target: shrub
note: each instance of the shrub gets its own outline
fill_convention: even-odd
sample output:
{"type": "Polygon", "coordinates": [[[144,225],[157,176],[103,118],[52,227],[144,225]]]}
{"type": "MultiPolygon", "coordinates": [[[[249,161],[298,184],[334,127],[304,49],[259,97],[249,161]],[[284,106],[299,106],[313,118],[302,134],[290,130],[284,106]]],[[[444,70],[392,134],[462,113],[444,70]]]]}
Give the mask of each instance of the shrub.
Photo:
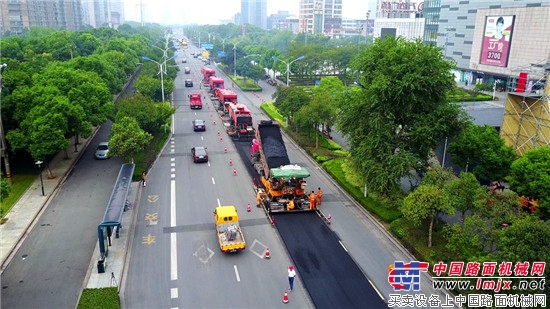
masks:
{"type": "Polygon", "coordinates": [[[117,287],[110,287],[108,288],[88,289],[84,289],[79,301],[77,309],[120,309],[120,302],[117,287]]]}

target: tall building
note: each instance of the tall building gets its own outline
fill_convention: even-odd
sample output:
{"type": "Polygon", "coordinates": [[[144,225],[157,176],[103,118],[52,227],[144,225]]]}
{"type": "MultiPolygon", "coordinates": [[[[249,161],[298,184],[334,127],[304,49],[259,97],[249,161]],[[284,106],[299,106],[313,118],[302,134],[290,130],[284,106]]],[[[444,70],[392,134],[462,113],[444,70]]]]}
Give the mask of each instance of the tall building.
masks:
{"type": "Polygon", "coordinates": [[[18,35],[22,34],[24,30],[33,27],[46,27],[73,31],[82,29],[86,26],[98,27],[109,26],[116,28],[124,22],[124,9],[123,0],[2,0],[0,3],[0,33],[3,34],[9,33],[18,35]]]}
{"type": "Polygon", "coordinates": [[[267,29],[267,0],[241,0],[241,24],[250,24],[255,25],[264,29],[267,29]]]}
{"type": "Polygon", "coordinates": [[[442,47],[445,57],[455,61],[458,69],[456,73],[458,80],[472,82],[491,82],[496,79],[506,82],[509,89],[516,89],[520,71],[532,71],[527,80],[535,81],[544,75],[531,67],[550,65],[550,0],[501,0],[497,3],[490,0],[472,0],[468,1],[438,0],[440,4],[436,44],[442,47]]]}
{"type": "Polygon", "coordinates": [[[402,37],[408,40],[422,39],[424,35],[425,24],[424,13],[424,3],[422,0],[401,2],[386,0],[379,0],[377,4],[377,8],[374,14],[375,18],[374,25],[374,31],[373,33],[375,37],[382,37],[389,35],[402,37]]]}
{"type": "Polygon", "coordinates": [[[124,21],[124,5],[123,0],[81,0],[83,9],[84,23],[93,27],[102,27],[107,26],[117,29],[124,21]]]}
{"type": "Polygon", "coordinates": [[[336,37],[341,35],[343,31],[342,26],[342,0],[300,0],[299,15],[299,32],[302,32],[310,34],[322,34],[333,37],[336,37]]]}
{"type": "Polygon", "coordinates": [[[8,1],[0,1],[0,32],[4,34],[9,32],[17,35],[22,34],[24,30],[34,26],[43,27],[48,27],[56,29],[75,30],[81,29],[83,24],[81,0],[10,0],[8,1]]]}

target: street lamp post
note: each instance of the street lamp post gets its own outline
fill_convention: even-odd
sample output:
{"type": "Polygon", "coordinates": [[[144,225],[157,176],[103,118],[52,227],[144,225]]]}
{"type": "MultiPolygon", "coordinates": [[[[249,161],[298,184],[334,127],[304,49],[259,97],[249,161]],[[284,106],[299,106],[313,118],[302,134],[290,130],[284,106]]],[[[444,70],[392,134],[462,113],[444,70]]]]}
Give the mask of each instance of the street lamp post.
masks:
{"type": "Polygon", "coordinates": [[[285,65],[286,63],[286,75],[287,73],[286,82],[286,86],[289,86],[289,82],[290,66],[296,61],[304,59],[305,56],[301,56],[288,63],[288,62],[282,60],[275,56],[272,56],[272,59],[283,62],[285,65]]]}
{"type": "Polygon", "coordinates": [[[161,84],[162,102],[166,101],[165,100],[164,87],[164,83],[163,76],[166,72],[165,73],[166,62],[177,57],[177,54],[176,54],[170,58],[165,60],[161,63],[160,63],[145,56],[142,56],[142,59],[156,63],[159,67],[159,72],[161,76],[161,84]]]}
{"type": "Polygon", "coordinates": [[[42,192],[42,196],[46,195],[45,194],[43,180],[42,175],[42,171],[41,166],[43,162],[44,161],[36,161],[35,164],[38,165],[40,177],[41,187],[42,192]]]}
{"type": "Polygon", "coordinates": [[[235,80],[237,76],[236,67],[236,46],[242,41],[237,41],[239,42],[233,43],[234,60],[233,58],[234,62],[234,76],[235,80]]]}

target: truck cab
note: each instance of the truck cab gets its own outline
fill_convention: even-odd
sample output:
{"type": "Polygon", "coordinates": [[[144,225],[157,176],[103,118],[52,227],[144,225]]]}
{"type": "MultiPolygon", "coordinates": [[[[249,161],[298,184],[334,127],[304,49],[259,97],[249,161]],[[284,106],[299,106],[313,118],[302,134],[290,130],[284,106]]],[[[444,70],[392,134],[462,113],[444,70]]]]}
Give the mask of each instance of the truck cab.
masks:
{"type": "Polygon", "coordinates": [[[223,252],[237,252],[245,249],[246,245],[244,237],[239,225],[239,218],[236,210],[234,206],[221,206],[215,208],[214,216],[220,249],[223,252]]]}
{"type": "Polygon", "coordinates": [[[189,95],[190,103],[190,108],[193,109],[202,109],[202,103],[201,94],[197,93],[193,93],[189,95]]]}

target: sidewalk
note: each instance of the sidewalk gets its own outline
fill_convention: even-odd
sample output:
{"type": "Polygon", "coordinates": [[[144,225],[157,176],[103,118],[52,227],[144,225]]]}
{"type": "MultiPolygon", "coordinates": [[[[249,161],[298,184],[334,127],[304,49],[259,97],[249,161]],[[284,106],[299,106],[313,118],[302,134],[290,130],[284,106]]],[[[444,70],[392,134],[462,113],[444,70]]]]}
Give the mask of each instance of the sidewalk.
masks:
{"type": "MultiPolygon", "coordinates": [[[[16,253],[22,242],[29,233],[65,181],[93,137],[82,139],[78,152],[74,153],[74,145],[70,145],[67,149],[70,158],[65,158],[65,152],[60,152],[50,163],[50,168],[55,178],[49,179],[45,167],[43,171],[44,197],[42,193],[40,177],[37,178],[6,215],[7,222],[0,225],[0,252],[1,264],[0,275],[4,271],[16,253]]],[[[123,275],[127,249],[132,231],[132,222],[137,211],[133,211],[138,203],[138,197],[140,190],[139,183],[132,183],[128,197],[131,204],[130,208],[123,217],[123,227],[120,232],[120,238],[112,237],[112,246],[108,247],[109,253],[105,261],[105,273],[98,273],[97,262],[99,255],[99,247],[97,243],[94,253],[90,258],[91,260],[83,287],[88,288],[97,288],[119,286],[123,275]]]]}

